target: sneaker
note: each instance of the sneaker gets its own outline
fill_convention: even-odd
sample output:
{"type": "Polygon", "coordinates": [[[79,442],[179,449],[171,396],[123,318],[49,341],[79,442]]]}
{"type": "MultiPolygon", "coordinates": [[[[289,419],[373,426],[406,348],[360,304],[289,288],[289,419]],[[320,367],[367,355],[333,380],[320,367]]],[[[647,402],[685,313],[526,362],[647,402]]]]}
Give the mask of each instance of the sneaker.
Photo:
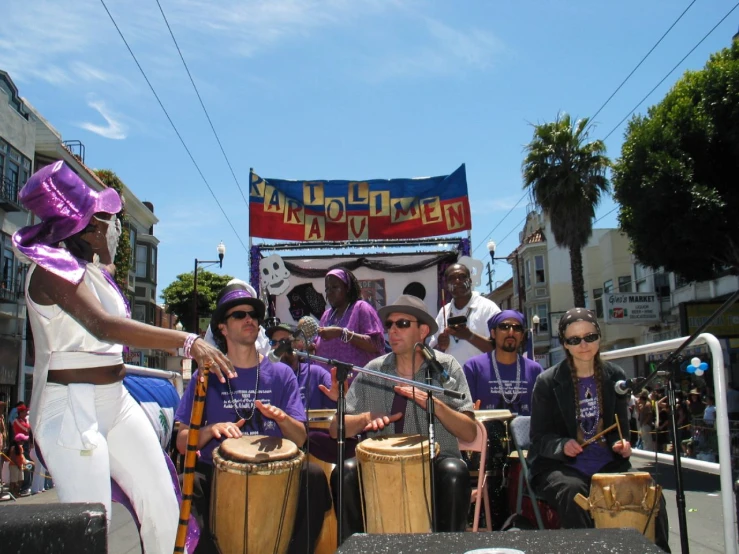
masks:
{"type": "Polygon", "coordinates": [[[11,498],[10,494],[6,493],[2,493],[1,495],[0,493],[0,502],[7,501],[9,501],[11,498]]]}
{"type": "Polygon", "coordinates": [[[31,491],[29,490],[24,490],[20,492],[19,496],[22,497],[26,497],[31,495],[31,491]]]}

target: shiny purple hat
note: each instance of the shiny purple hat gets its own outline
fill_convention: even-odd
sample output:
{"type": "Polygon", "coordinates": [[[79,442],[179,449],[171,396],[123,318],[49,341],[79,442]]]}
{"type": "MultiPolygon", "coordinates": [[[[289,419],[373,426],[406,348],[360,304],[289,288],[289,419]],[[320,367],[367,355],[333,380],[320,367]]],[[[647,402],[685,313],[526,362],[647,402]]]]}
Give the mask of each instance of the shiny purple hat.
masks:
{"type": "Polygon", "coordinates": [[[78,283],[84,274],[84,265],[66,250],[55,246],[59,242],[80,232],[87,226],[95,213],[117,214],[121,209],[121,200],[119,194],[113,189],[107,188],[100,192],[93,190],[68,166],[62,161],[58,161],[37,171],[28,181],[19,193],[19,200],[25,207],[42,221],[38,224],[22,228],[13,235],[13,244],[20,254],[48,270],[73,283],[78,283]]]}

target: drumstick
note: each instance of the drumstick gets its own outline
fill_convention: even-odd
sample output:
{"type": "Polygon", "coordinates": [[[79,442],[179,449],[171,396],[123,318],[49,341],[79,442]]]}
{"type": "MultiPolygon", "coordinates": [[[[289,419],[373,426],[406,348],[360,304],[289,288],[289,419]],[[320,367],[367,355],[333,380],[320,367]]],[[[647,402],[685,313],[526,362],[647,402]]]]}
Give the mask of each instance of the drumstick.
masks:
{"type": "Polygon", "coordinates": [[[579,444],[582,448],[595,442],[601,437],[611,431],[619,425],[615,423],[598,434],[597,434],[591,438],[579,444]]]}
{"type": "Polygon", "coordinates": [[[205,363],[197,382],[189,425],[184,465],[184,473],[182,491],[182,500],[174,550],[174,554],[180,554],[185,552],[185,545],[193,495],[194,481],[194,472],[196,463],[199,432],[202,423],[205,401],[208,385],[208,379],[211,363],[205,363]]]}
{"type": "Polygon", "coordinates": [[[617,426],[620,439],[622,441],[624,440],[623,437],[620,425],[619,419],[617,414],[613,414],[615,415],[616,423],[617,426]]]}

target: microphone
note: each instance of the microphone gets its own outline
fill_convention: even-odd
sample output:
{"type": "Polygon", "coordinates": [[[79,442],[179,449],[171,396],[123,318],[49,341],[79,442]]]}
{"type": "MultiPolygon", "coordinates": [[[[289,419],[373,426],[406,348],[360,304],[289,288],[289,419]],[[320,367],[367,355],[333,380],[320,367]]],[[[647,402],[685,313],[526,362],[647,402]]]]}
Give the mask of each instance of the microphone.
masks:
{"type": "Polygon", "coordinates": [[[291,343],[288,341],[282,342],[273,350],[269,351],[268,358],[272,363],[281,362],[282,356],[288,353],[292,353],[293,349],[291,343]]]}
{"type": "Polygon", "coordinates": [[[456,386],[456,380],[450,376],[448,372],[438,361],[434,352],[431,348],[424,344],[419,344],[420,352],[432,369],[432,373],[439,381],[443,385],[447,385],[451,387],[456,386]]]}
{"type": "Polygon", "coordinates": [[[636,377],[632,379],[622,380],[617,381],[614,386],[614,390],[618,395],[623,396],[631,394],[632,390],[640,385],[646,378],[636,377]]]}
{"type": "Polygon", "coordinates": [[[297,330],[294,336],[297,338],[300,334],[305,340],[307,345],[313,343],[317,335],[318,335],[319,323],[317,319],[311,315],[301,317],[297,324],[297,330]]]}

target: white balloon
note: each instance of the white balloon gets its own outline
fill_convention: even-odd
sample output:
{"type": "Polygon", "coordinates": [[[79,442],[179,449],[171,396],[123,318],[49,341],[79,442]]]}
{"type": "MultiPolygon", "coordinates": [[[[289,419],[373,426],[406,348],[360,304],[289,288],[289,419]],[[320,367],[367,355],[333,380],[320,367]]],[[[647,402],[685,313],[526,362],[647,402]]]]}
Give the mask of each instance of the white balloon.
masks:
{"type": "Polygon", "coordinates": [[[704,374],[704,371],[700,369],[696,369],[695,374],[695,375],[700,377],[701,376],[704,374]]]}
{"type": "Polygon", "coordinates": [[[696,357],[693,357],[691,360],[691,365],[697,368],[700,364],[701,362],[700,358],[696,357]]]}

